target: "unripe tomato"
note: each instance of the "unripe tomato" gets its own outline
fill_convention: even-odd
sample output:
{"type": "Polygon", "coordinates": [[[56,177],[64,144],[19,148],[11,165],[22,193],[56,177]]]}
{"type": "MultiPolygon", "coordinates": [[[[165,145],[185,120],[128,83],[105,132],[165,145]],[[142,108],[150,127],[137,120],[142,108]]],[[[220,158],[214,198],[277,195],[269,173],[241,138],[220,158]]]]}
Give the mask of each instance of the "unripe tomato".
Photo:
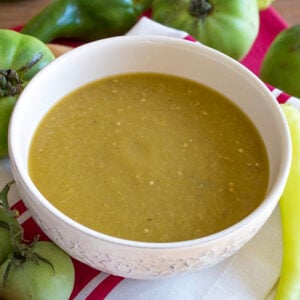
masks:
{"type": "Polygon", "coordinates": [[[300,25],[295,25],[280,32],[274,40],[268,50],[262,62],[260,73],[260,78],[264,81],[280,89],[293,96],[300,97],[300,25]]]}
{"type": "Polygon", "coordinates": [[[240,60],[249,52],[257,36],[259,28],[259,14],[256,0],[250,0],[162,0],[154,0],[152,4],[152,18],[156,21],[171,27],[185,31],[203,44],[218,50],[230,56],[235,59],[240,60]]]}
{"type": "MultiPolygon", "coordinates": [[[[36,260],[31,259],[27,259],[23,262],[17,261],[11,265],[7,280],[4,286],[0,284],[0,299],[7,300],[28,300],[66,300],[70,297],[74,284],[74,267],[71,259],[66,253],[53,243],[51,242],[40,241],[35,243],[32,248],[32,252],[49,261],[49,264],[41,259],[36,260]]],[[[12,260],[8,259],[0,266],[0,279],[3,280],[6,268],[11,261],[12,260]]]]}

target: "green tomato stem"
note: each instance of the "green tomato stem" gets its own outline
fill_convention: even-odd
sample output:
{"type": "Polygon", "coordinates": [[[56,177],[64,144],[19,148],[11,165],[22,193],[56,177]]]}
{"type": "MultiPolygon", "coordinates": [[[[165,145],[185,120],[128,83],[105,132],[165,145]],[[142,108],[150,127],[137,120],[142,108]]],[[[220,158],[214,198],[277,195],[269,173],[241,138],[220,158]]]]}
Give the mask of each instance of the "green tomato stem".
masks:
{"type": "Polygon", "coordinates": [[[20,94],[20,93],[22,89],[22,83],[17,72],[12,69],[0,69],[0,97],[14,96],[20,94]]]}
{"type": "Polygon", "coordinates": [[[17,222],[16,217],[18,216],[18,212],[15,210],[12,211],[9,206],[8,201],[8,193],[12,184],[14,184],[14,181],[10,181],[12,182],[7,183],[4,187],[0,193],[0,204],[3,208],[3,210],[7,218],[5,223],[10,232],[12,246],[14,251],[17,255],[21,255],[22,251],[23,229],[21,225],[17,222]]]}
{"type": "Polygon", "coordinates": [[[10,210],[8,202],[8,200],[7,196],[10,189],[10,187],[13,183],[14,185],[14,181],[10,181],[12,182],[7,183],[2,190],[1,192],[0,190],[0,205],[3,206],[4,209],[9,210],[10,210]]]}
{"type": "Polygon", "coordinates": [[[43,55],[42,53],[36,53],[30,61],[18,70],[8,69],[0,69],[0,97],[15,96],[19,95],[23,89],[24,85],[22,78],[22,74],[26,72],[31,69],[34,65],[40,61],[43,55]]]}
{"type": "Polygon", "coordinates": [[[207,0],[191,0],[189,7],[189,11],[192,16],[197,17],[203,20],[206,18],[209,13],[213,10],[213,6],[211,2],[207,0]]]}

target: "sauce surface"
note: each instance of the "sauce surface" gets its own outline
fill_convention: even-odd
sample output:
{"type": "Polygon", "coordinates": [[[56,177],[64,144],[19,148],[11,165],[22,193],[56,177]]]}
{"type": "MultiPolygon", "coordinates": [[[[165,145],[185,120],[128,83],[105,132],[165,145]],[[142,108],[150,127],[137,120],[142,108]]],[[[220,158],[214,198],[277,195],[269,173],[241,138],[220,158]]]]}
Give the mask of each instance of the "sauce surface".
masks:
{"type": "Polygon", "coordinates": [[[31,178],[41,192],[54,206],[75,220],[95,230],[114,236],[132,240],[155,242],[168,242],[192,239],[211,234],[226,228],[240,220],[254,210],[263,200],[267,190],[269,170],[267,155],[262,140],[253,124],[243,112],[222,95],[209,88],[192,81],[168,75],[145,73],[137,73],[116,76],[103,79],[84,86],[64,97],[45,117],[40,124],[33,138],[29,155],[29,170],[31,178]]]}

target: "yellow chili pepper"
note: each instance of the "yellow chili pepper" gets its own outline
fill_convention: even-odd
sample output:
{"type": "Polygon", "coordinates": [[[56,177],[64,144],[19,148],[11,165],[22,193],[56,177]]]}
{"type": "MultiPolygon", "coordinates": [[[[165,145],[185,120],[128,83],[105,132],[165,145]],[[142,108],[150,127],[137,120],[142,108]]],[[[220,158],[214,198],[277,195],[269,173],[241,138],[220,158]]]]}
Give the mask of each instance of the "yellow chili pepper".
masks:
{"type": "Polygon", "coordinates": [[[292,150],[293,154],[289,176],[282,196],[279,202],[282,224],[283,250],[283,259],[281,269],[281,273],[275,297],[276,300],[300,300],[300,112],[294,107],[288,104],[283,104],[282,108],[288,123],[292,140],[292,150]]]}

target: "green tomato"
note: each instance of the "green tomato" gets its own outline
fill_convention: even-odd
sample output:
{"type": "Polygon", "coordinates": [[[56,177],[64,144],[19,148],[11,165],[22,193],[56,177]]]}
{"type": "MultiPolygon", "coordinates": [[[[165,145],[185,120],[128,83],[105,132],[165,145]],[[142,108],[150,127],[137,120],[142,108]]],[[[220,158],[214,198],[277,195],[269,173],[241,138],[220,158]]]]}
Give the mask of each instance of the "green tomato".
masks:
{"type": "Polygon", "coordinates": [[[185,31],[204,44],[208,46],[216,49],[230,56],[235,59],[240,60],[249,52],[258,34],[259,26],[259,13],[256,1],[250,0],[158,0],[154,0],[152,4],[152,18],[158,22],[171,27],[185,31]]]}
{"type": "Polygon", "coordinates": [[[54,59],[54,56],[46,45],[36,38],[10,30],[0,29],[0,157],[7,156],[7,135],[9,119],[14,105],[21,91],[27,83],[34,75],[51,61],[54,59]],[[8,81],[13,87],[14,88],[8,88],[8,81]]]}
{"type": "Polygon", "coordinates": [[[8,128],[10,117],[11,114],[15,103],[16,103],[16,97],[8,96],[6,97],[0,98],[0,157],[3,157],[7,155],[8,151],[7,138],[8,140],[8,128]]]}
{"type": "Polygon", "coordinates": [[[280,89],[293,96],[300,97],[300,80],[299,82],[300,74],[300,25],[295,25],[280,32],[271,44],[264,57],[261,65],[260,78],[267,83],[275,87],[280,89]]]}
{"type": "MultiPolygon", "coordinates": [[[[13,251],[13,247],[11,242],[10,233],[9,229],[4,227],[0,226],[0,265],[7,259],[8,255],[12,253],[13,251]]],[[[2,209],[4,208],[0,208],[0,222],[8,222],[8,219],[4,210],[2,209]]]]}
{"type": "MultiPolygon", "coordinates": [[[[41,241],[42,242],[36,242],[33,246],[32,251],[47,260],[48,262],[41,260],[36,261],[28,259],[24,262],[18,261],[18,264],[13,264],[8,274],[8,277],[5,285],[0,285],[0,298],[4,300],[25,300],[29,299],[34,300],[60,300],[69,299],[74,285],[74,267],[71,259],[66,253],[53,243],[41,241]]],[[[7,266],[11,259],[7,259],[0,267],[0,278],[3,279],[7,266]]]]}

